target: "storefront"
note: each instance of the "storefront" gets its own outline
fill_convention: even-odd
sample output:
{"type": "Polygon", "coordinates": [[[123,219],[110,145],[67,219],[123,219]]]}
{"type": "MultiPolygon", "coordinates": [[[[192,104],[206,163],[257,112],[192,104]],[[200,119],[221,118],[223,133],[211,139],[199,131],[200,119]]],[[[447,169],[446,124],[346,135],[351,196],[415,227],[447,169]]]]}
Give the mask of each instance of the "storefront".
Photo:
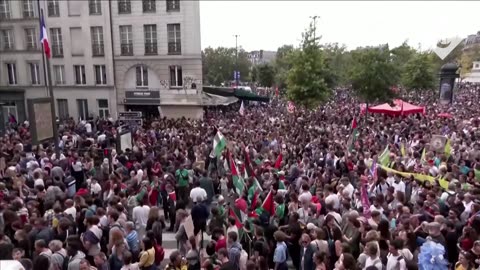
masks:
{"type": "Polygon", "coordinates": [[[14,90],[0,89],[0,133],[4,135],[6,125],[10,122],[16,121],[17,123],[21,123],[27,119],[26,114],[25,101],[25,97],[24,90],[14,90]]]}

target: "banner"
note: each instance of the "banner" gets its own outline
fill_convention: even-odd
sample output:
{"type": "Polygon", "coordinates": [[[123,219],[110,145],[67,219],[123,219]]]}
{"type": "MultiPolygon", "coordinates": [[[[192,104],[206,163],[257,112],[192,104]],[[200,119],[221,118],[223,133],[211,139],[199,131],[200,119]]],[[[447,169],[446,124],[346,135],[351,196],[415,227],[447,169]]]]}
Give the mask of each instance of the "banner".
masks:
{"type": "MultiPolygon", "coordinates": [[[[412,176],[416,179],[422,181],[426,181],[435,182],[435,177],[429,175],[414,173],[402,172],[394,170],[385,166],[379,165],[378,164],[379,167],[387,172],[391,172],[395,174],[398,174],[406,178],[408,178],[412,176]]],[[[443,179],[438,179],[440,185],[443,189],[448,190],[448,186],[449,182],[447,180],[443,179]]]]}

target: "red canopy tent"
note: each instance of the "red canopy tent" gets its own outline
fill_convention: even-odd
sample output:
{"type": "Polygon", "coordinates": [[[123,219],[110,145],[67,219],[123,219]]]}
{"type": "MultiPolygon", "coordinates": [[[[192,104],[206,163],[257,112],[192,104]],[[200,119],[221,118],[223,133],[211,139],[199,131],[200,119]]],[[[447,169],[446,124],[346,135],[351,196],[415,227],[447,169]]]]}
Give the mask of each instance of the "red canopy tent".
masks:
{"type": "MultiPolygon", "coordinates": [[[[385,114],[393,116],[404,115],[419,113],[425,114],[425,107],[417,106],[404,101],[399,99],[394,100],[395,107],[389,105],[391,104],[386,103],[371,107],[368,107],[368,112],[373,113],[378,113],[385,114]]],[[[366,112],[366,104],[360,104],[361,112],[362,114],[366,112]]]]}

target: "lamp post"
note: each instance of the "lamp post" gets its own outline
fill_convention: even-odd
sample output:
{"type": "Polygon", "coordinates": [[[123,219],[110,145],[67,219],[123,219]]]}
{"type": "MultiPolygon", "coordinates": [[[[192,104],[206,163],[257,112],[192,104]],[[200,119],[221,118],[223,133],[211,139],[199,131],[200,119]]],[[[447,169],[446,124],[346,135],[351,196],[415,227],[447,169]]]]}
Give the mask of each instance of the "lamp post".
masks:
{"type": "Polygon", "coordinates": [[[236,56],[235,63],[235,68],[234,77],[236,86],[238,89],[239,83],[239,79],[238,62],[238,39],[239,35],[237,34],[234,35],[235,39],[235,52],[236,56]]]}
{"type": "Polygon", "coordinates": [[[453,63],[447,63],[441,67],[439,75],[440,78],[439,91],[440,104],[445,105],[451,104],[453,101],[453,92],[455,84],[455,80],[460,76],[457,72],[459,67],[453,63]]]}

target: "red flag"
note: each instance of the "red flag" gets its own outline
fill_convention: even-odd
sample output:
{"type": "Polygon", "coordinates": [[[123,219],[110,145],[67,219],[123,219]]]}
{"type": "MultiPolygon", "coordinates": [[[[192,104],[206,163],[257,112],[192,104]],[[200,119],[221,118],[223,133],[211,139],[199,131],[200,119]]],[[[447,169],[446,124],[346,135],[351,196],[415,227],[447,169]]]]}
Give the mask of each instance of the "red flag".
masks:
{"type": "Polygon", "coordinates": [[[243,226],[243,225],[240,220],[238,216],[234,213],[234,212],[230,207],[229,212],[229,216],[233,217],[234,218],[235,218],[236,227],[238,228],[242,228],[243,226]]]}
{"type": "Polygon", "coordinates": [[[274,168],[278,170],[280,169],[283,157],[282,153],[280,153],[274,165],[274,168]]]}
{"type": "Polygon", "coordinates": [[[355,116],[352,121],[351,128],[353,130],[357,128],[357,122],[355,116]]]}
{"type": "Polygon", "coordinates": [[[245,163],[244,161],[245,169],[247,172],[249,177],[256,178],[256,176],[252,166],[251,160],[248,152],[247,149],[244,149],[244,155],[245,163]]]}
{"type": "Polygon", "coordinates": [[[272,192],[273,191],[269,191],[269,192],[262,205],[262,207],[265,211],[269,212],[270,216],[274,216],[275,214],[274,196],[272,192]]]}
{"type": "Polygon", "coordinates": [[[247,203],[244,198],[239,198],[235,200],[234,204],[235,208],[240,210],[241,211],[245,213],[247,213],[247,207],[248,209],[247,203]]]}

